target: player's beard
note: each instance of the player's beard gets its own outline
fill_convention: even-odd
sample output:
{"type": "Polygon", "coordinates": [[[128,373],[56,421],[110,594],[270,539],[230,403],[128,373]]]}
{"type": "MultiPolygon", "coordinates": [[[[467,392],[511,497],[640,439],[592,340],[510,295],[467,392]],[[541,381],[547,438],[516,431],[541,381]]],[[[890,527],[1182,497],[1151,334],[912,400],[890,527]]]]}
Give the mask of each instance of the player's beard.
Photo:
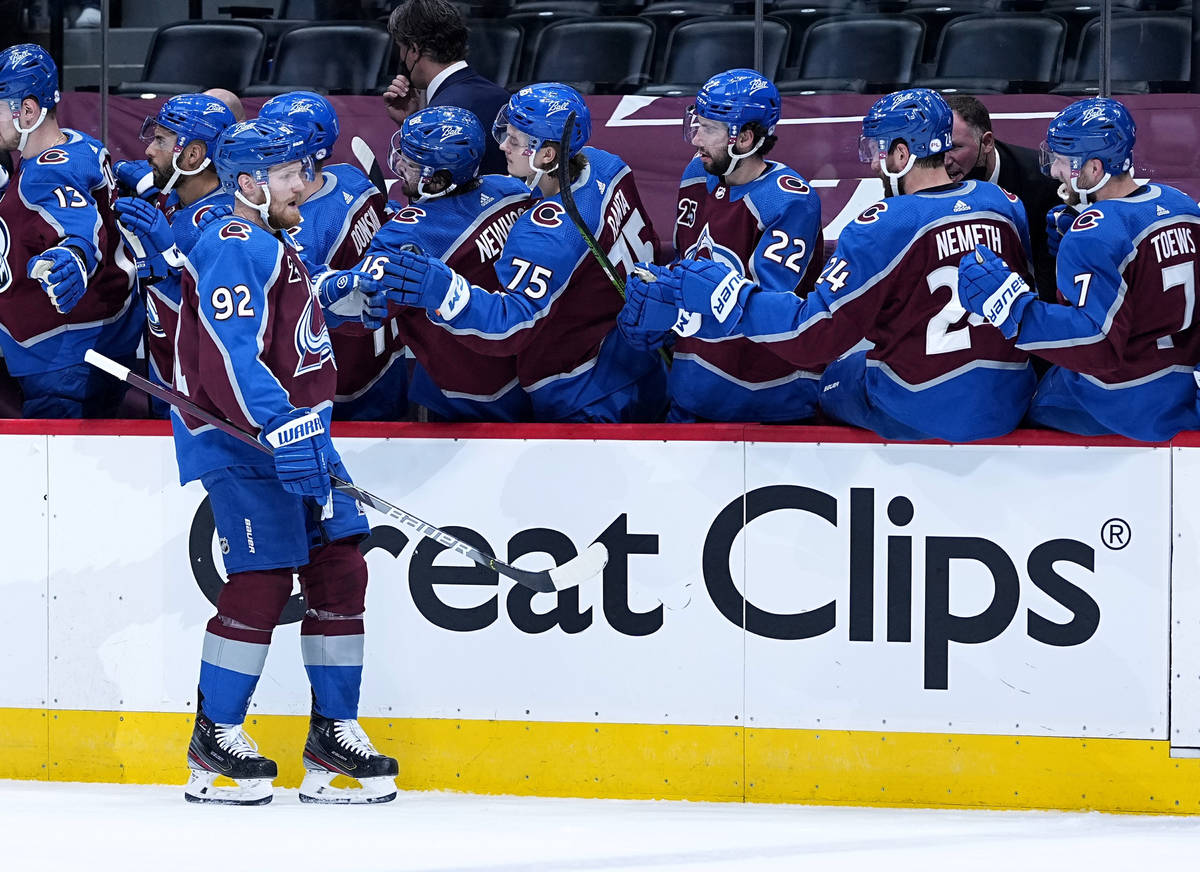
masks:
{"type": "Polygon", "coordinates": [[[723,177],[729,170],[731,159],[728,153],[727,149],[712,150],[705,148],[700,148],[697,153],[708,157],[709,161],[705,166],[706,172],[717,177],[723,177]]]}
{"type": "Polygon", "coordinates": [[[168,165],[165,169],[160,167],[153,163],[151,165],[154,186],[161,190],[165,188],[170,181],[175,171],[173,166],[168,165]]]}
{"type": "Polygon", "coordinates": [[[273,198],[268,210],[268,226],[274,230],[288,230],[299,225],[300,221],[300,213],[298,207],[288,201],[278,201],[273,198]]]}

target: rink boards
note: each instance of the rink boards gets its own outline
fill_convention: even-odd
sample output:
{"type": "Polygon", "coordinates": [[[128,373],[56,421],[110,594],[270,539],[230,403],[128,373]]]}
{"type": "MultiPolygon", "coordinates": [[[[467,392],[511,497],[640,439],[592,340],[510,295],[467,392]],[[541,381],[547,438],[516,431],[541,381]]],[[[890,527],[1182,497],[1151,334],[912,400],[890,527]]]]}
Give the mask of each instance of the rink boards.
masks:
{"type": "MultiPolygon", "coordinates": [[[[1024,432],[987,445],[888,445],[844,429],[744,427],[434,427],[426,425],[351,425],[334,432],[358,484],[506,561],[542,569],[599,539],[612,555],[603,577],[559,594],[534,594],[379,516],[373,516],[362,720],[379,747],[400,759],[401,787],[522,794],[902,805],[1055,808],[1200,813],[1200,526],[1200,440],[1189,434],[1161,447],[1024,432]]],[[[7,471],[0,592],[10,619],[0,640],[0,777],[182,783],[203,628],[221,580],[220,546],[202,488],[177,484],[172,443],[163,424],[64,425],[45,433],[40,422],[11,422],[0,430],[0,462],[7,471]]],[[[297,639],[302,603],[295,596],[278,631],[250,713],[250,733],[281,766],[280,784],[298,783],[309,696],[297,639]]]]}

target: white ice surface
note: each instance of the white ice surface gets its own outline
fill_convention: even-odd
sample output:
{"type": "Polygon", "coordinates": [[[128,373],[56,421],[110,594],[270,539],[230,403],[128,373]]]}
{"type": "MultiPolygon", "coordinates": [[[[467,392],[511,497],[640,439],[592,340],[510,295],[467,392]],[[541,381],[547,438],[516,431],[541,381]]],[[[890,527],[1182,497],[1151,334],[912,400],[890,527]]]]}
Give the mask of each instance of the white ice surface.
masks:
{"type": "Polygon", "coordinates": [[[810,806],[486,797],[444,793],[402,793],[393,804],[343,807],[300,805],[295,791],[277,791],[273,804],[255,809],[185,804],[179,787],[163,787],[0,781],[0,870],[54,870],[58,872],[140,872],[150,870],[370,872],[374,870],[482,870],[489,872],[549,872],[553,870],[856,870],[879,872],[1082,870],[1086,872],[1181,872],[1193,869],[1200,854],[1200,819],[1065,813],[827,808],[810,806]]]}

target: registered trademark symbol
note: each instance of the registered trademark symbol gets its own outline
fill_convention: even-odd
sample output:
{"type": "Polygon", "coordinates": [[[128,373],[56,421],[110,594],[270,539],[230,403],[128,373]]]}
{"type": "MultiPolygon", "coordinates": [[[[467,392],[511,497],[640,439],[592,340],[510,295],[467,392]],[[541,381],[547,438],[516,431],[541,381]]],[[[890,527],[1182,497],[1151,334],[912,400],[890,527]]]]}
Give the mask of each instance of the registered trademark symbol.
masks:
{"type": "Polygon", "coordinates": [[[1131,539],[1131,528],[1127,522],[1119,518],[1113,518],[1104,522],[1101,528],[1101,541],[1109,550],[1122,550],[1128,545],[1131,539]]]}

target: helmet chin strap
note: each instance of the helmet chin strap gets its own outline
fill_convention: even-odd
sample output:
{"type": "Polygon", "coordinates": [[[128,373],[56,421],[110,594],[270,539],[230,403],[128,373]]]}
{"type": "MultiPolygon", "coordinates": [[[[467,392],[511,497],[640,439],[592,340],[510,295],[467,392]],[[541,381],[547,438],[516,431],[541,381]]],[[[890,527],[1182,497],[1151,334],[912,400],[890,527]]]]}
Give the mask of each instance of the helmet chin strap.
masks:
{"type": "Polygon", "coordinates": [[[899,173],[891,173],[887,168],[886,163],[886,159],[880,162],[880,168],[882,173],[888,178],[893,197],[901,195],[899,184],[900,179],[910,171],[914,164],[916,159],[915,153],[910,152],[910,156],[904,168],[899,173]]]}
{"type": "Polygon", "coordinates": [[[446,188],[439,192],[433,193],[427,192],[424,187],[424,176],[418,182],[417,189],[418,199],[423,202],[437,199],[445,196],[449,194],[457,188],[456,184],[450,183],[446,188]]]}
{"type": "Polygon", "coordinates": [[[202,172],[211,162],[211,158],[206,156],[204,160],[195,170],[189,171],[182,169],[177,162],[177,158],[183,149],[173,152],[172,157],[172,165],[173,173],[169,181],[161,190],[161,194],[165,197],[171,192],[181,176],[188,177],[196,175],[202,172]]]}
{"type": "Polygon", "coordinates": [[[10,100],[10,106],[12,109],[12,115],[13,125],[16,131],[21,134],[17,151],[23,152],[26,146],[29,137],[43,122],[47,116],[48,112],[47,108],[43,107],[37,120],[28,128],[22,128],[19,123],[19,119],[20,103],[15,105],[10,100]]]}
{"type": "Polygon", "coordinates": [[[263,204],[256,204],[248,200],[240,190],[235,191],[235,196],[240,202],[257,211],[261,217],[263,224],[269,229],[282,229],[273,227],[270,221],[269,214],[269,210],[271,202],[271,194],[268,186],[264,184],[260,186],[264,193],[265,197],[263,204]]]}
{"type": "Polygon", "coordinates": [[[749,151],[743,154],[737,154],[734,150],[735,138],[731,138],[727,145],[727,153],[730,159],[730,163],[722,177],[727,178],[735,172],[738,164],[741,161],[755,154],[761,147],[765,141],[765,138],[759,139],[749,151]]]}
{"type": "Polygon", "coordinates": [[[1090,205],[1089,195],[1094,193],[1105,185],[1111,178],[1111,173],[1106,171],[1099,181],[1094,185],[1089,188],[1081,189],[1077,184],[1078,174],[1072,174],[1070,182],[1071,189],[1075,191],[1080,197],[1080,205],[1085,207],[1090,205]]]}

